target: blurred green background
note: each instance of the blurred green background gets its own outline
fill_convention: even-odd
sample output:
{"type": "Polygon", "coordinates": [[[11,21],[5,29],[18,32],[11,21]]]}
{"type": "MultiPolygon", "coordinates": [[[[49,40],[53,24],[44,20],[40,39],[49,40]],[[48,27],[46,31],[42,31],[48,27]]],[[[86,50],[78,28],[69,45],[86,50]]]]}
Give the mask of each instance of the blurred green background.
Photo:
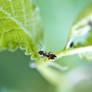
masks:
{"type": "MultiPolygon", "coordinates": [[[[17,50],[16,52],[12,52],[6,51],[0,52],[0,92],[92,92],[92,87],[91,89],[92,83],[91,84],[92,78],[92,76],[91,71],[92,63],[87,62],[79,58],[78,57],[77,55],[64,57],[62,59],[55,61],[58,63],[62,66],[67,66],[68,68],[67,72],[66,70],[64,81],[61,81],[61,83],[58,87],[58,89],[47,81],[36,69],[31,69],[29,66],[30,62],[30,57],[24,55],[24,51],[17,50]]],[[[42,24],[44,29],[45,41],[46,50],[49,51],[55,52],[60,50],[63,49],[67,41],[69,33],[69,29],[70,29],[73,23],[79,14],[84,8],[85,6],[89,4],[92,0],[33,0],[33,1],[40,9],[42,20],[42,24]]],[[[61,74],[65,73],[63,72],[65,71],[60,71],[61,74]]]]}

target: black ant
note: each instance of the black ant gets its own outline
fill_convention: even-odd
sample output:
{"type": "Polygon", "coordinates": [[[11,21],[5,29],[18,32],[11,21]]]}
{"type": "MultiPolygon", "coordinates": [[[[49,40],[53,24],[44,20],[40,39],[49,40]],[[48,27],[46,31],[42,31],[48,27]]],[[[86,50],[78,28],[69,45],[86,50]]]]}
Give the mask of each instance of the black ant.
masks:
{"type": "Polygon", "coordinates": [[[88,25],[92,26],[92,21],[90,20],[89,19],[88,25]]]}
{"type": "Polygon", "coordinates": [[[74,44],[73,41],[72,43],[71,41],[70,48],[72,48],[74,44]]]}
{"type": "Polygon", "coordinates": [[[45,51],[39,51],[39,54],[49,58],[50,59],[55,59],[56,57],[56,55],[49,53],[47,54],[43,52],[45,51]]]}

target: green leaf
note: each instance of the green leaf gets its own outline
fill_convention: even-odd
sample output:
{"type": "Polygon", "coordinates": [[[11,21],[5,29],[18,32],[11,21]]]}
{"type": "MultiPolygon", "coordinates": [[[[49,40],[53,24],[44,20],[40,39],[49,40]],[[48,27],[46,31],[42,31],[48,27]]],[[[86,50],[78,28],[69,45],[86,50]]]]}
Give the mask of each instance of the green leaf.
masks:
{"type": "Polygon", "coordinates": [[[39,8],[34,5],[31,1],[32,0],[0,0],[0,47],[1,51],[3,49],[10,49],[14,50],[18,48],[19,47],[26,51],[26,54],[31,55],[34,60],[39,60],[40,56],[39,56],[38,52],[40,48],[38,47],[40,46],[43,39],[43,35],[41,25],[41,19],[39,13],[39,8]]]}
{"type": "Polygon", "coordinates": [[[88,61],[92,61],[92,4],[91,4],[87,6],[77,19],[71,29],[69,37],[67,44],[65,48],[67,51],[67,49],[71,49],[73,51],[74,50],[75,52],[75,49],[78,49],[77,53],[81,56],[80,57],[88,61]],[[84,51],[81,51],[82,50],[84,51]]]}

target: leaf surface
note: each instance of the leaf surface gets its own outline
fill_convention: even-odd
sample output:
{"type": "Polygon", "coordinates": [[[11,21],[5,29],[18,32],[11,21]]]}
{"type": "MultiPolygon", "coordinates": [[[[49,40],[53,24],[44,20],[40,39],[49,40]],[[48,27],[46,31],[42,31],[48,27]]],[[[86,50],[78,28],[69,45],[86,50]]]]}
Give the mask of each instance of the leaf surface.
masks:
{"type": "Polygon", "coordinates": [[[85,8],[83,12],[81,12],[80,16],[77,18],[71,29],[68,41],[66,46],[65,49],[72,49],[73,52],[73,49],[81,48],[80,49],[78,52],[79,56],[84,59],[88,61],[92,61],[92,47],[91,49],[92,43],[92,4],[91,4],[89,5],[85,8]],[[83,50],[85,51],[80,51],[83,50]],[[84,48],[86,49],[83,49],[84,48]],[[82,52],[84,53],[81,53],[82,52]]]}
{"type": "Polygon", "coordinates": [[[39,59],[38,50],[39,52],[39,47],[43,39],[43,34],[41,24],[41,19],[39,13],[39,8],[34,5],[31,1],[32,0],[0,0],[0,47],[1,51],[3,49],[11,49],[13,50],[18,48],[19,47],[25,50],[26,52],[26,54],[30,55],[30,53],[35,60],[39,59]]]}

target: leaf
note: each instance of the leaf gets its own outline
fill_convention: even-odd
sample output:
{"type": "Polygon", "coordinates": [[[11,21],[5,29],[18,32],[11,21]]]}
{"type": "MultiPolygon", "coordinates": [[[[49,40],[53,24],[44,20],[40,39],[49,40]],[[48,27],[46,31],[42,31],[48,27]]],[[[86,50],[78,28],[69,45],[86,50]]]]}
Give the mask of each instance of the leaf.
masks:
{"type": "Polygon", "coordinates": [[[81,48],[88,48],[86,49],[82,49],[85,51],[81,51],[81,49],[80,49],[78,53],[80,56],[82,58],[88,61],[92,61],[92,49],[91,51],[92,47],[90,50],[89,45],[91,48],[92,44],[92,4],[91,4],[87,6],[77,19],[71,29],[68,41],[66,46],[65,49],[71,49],[73,52],[73,49],[81,48]],[[82,52],[84,53],[81,53],[82,52]]]}
{"type": "Polygon", "coordinates": [[[39,49],[39,45],[40,45],[43,39],[41,23],[41,19],[39,13],[39,8],[34,5],[31,1],[32,0],[0,0],[0,47],[1,51],[3,49],[10,49],[14,50],[18,48],[19,47],[25,50],[26,50],[26,54],[31,55],[33,59],[38,60],[40,56],[38,54],[39,49]]]}

